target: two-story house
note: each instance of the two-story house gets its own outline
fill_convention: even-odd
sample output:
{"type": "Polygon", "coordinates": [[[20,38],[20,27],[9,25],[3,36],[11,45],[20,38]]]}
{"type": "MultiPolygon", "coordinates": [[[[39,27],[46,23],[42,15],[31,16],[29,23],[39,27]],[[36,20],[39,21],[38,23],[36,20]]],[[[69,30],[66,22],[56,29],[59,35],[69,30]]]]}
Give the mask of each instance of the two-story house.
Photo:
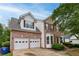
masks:
{"type": "Polygon", "coordinates": [[[33,15],[29,12],[29,13],[24,14],[19,17],[19,19],[13,18],[12,17],[9,23],[9,26],[11,31],[10,36],[10,50],[12,51],[17,49],[21,49],[34,48],[51,48],[52,44],[56,43],[60,43],[60,37],[62,33],[58,30],[58,26],[53,24],[53,22],[51,18],[51,17],[46,18],[48,19],[43,20],[39,20],[35,19],[33,15]]]}

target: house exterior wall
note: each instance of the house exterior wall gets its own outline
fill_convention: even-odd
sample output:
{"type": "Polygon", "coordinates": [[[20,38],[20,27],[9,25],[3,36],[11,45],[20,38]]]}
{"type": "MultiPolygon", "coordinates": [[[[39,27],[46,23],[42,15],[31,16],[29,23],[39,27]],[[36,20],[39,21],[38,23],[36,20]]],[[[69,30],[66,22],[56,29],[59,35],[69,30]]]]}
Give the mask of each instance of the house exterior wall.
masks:
{"type": "Polygon", "coordinates": [[[44,22],[40,21],[37,21],[36,26],[41,32],[41,40],[42,38],[41,43],[41,47],[44,48],[45,48],[45,33],[44,22]]]}
{"type": "Polygon", "coordinates": [[[53,24],[54,21],[53,21],[51,17],[49,17],[44,21],[45,23],[45,33],[49,33],[53,34],[54,38],[54,43],[60,43],[60,39],[61,35],[65,35],[61,32],[60,32],[57,24],[53,24]],[[48,29],[46,29],[46,24],[48,24],[48,29]]]}
{"type": "Polygon", "coordinates": [[[39,33],[29,32],[25,31],[27,32],[23,31],[25,32],[21,31],[15,31],[17,30],[13,31],[12,32],[12,38],[41,38],[41,34],[39,33]]]}
{"type": "Polygon", "coordinates": [[[73,39],[69,41],[71,41],[71,44],[79,44],[79,40],[77,39],[73,39]]]}
{"type": "Polygon", "coordinates": [[[12,36],[12,32],[10,32],[10,48],[11,54],[13,51],[13,43],[12,36]]]}

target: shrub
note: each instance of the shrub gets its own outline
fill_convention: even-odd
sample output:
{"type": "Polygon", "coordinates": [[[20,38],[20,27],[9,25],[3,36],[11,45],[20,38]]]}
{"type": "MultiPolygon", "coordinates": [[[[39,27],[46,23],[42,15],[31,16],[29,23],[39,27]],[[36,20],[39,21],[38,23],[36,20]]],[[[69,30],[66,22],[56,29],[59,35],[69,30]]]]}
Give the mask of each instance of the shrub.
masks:
{"type": "Polygon", "coordinates": [[[2,42],[2,47],[10,47],[10,41],[5,41],[7,42],[2,42]]]}
{"type": "Polygon", "coordinates": [[[64,46],[60,44],[54,44],[53,43],[52,48],[58,50],[63,50],[64,48],[64,46]]]}
{"type": "Polygon", "coordinates": [[[68,42],[65,42],[62,44],[66,45],[70,45],[72,43],[68,42]]]}
{"type": "Polygon", "coordinates": [[[74,49],[75,48],[79,48],[79,44],[73,44],[74,49]]]}

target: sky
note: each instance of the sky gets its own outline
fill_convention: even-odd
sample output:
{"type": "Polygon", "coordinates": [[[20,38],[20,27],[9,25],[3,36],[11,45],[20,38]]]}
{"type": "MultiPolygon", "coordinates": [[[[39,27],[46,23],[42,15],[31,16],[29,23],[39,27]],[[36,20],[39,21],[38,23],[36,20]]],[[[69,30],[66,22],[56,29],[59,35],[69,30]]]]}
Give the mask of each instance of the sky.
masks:
{"type": "Polygon", "coordinates": [[[42,20],[47,18],[47,17],[51,15],[54,10],[55,9],[60,5],[57,3],[39,3],[41,4],[37,3],[0,3],[0,23],[1,23],[7,26],[8,25],[8,21],[12,18],[10,17],[19,18],[19,16],[26,13],[31,12],[33,16],[37,19],[38,19],[42,20]]]}

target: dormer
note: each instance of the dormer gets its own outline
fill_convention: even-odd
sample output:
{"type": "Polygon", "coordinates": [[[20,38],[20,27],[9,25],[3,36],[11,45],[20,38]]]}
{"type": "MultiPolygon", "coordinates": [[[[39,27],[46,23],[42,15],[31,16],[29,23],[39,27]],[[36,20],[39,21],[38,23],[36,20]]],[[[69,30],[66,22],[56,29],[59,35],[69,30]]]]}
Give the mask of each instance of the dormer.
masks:
{"type": "Polygon", "coordinates": [[[35,27],[36,20],[32,15],[31,13],[27,13],[25,14],[20,16],[20,23],[21,29],[32,30],[36,31],[34,30],[36,30],[36,25],[35,27]]]}

